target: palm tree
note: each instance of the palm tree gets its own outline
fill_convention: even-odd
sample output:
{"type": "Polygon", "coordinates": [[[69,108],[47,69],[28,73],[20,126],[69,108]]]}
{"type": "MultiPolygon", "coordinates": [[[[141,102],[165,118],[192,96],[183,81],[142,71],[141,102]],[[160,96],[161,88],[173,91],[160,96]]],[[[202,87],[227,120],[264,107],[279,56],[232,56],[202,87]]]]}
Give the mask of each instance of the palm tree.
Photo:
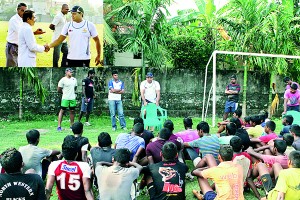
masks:
{"type": "Polygon", "coordinates": [[[26,68],[4,68],[7,69],[10,71],[18,73],[20,77],[19,84],[19,99],[19,119],[22,119],[23,113],[23,106],[24,90],[24,86],[25,80],[27,80],[29,86],[33,87],[36,94],[42,104],[44,103],[48,93],[42,84],[40,78],[38,77],[38,73],[37,69],[33,68],[28,68],[24,67],[26,68]]]}
{"type": "MultiPolygon", "coordinates": [[[[218,15],[219,22],[221,22],[228,32],[232,39],[225,47],[226,50],[261,53],[297,55],[299,51],[294,43],[292,39],[291,29],[290,25],[293,17],[293,4],[291,0],[285,1],[281,4],[270,3],[266,0],[231,0],[223,8],[219,10],[218,15]]],[[[282,74],[286,72],[288,68],[288,60],[280,58],[273,59],[260,57],[242,57],[242,62],[244,66],[244,71],[243,104],[243,110],[244,116],[246,111],[247,71],[249,66],[264,72],[271,72],[270,82],[276,73],[282,74]]],[[[272,95],[272,88],[270,83],[270,95],[272,95]]]]}

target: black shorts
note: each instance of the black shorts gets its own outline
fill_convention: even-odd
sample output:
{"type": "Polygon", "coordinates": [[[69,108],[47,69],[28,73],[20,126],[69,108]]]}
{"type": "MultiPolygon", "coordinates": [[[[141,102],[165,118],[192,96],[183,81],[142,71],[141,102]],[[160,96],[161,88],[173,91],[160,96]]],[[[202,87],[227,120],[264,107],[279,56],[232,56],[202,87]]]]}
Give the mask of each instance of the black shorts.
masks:
{"type": "Polygon", "coordinates": [[[90,59],[86,60],[73,60],[67,59],[67,63],[68,63],[67,67],[90,67],[90,59]]]}

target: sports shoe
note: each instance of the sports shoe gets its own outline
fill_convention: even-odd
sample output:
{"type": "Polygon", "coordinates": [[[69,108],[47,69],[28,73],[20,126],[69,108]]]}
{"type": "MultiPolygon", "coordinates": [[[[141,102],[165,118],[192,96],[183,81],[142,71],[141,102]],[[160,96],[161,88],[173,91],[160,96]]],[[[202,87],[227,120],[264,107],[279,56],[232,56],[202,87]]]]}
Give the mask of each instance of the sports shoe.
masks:
{"type": "Polygon", "coordinates": [[[199,200],[203,200],[204,199],[202,194],[200,194],[200,192],[196,190],[192,190],[193,193],[195,197],[199,200]]]}
{"type": "Polygon", "coordinates": [[[112,131],[116,131],[116,128],[114,127],[113,126],[112,131]]]}
{"type": "Polygon", "coordinates": [[[59,127],[58,126],[57,131],[62,131],[62,129],[63,128],[59,127]]]}
{"type": "Polygon", "coordinates": [[[193,181],[194,177],[195,176],[191,176],[193,175],[189,172],[190,173],[186,173],[185,175],[186,179],[191,180],[189,181],[193,181]]]}
{"type": "Polygon", "coordinates": [[[85,122],[84,125],[88,126],[92,126],[91,125],[89,122],[85,122]]]}
{"type": "Polygon", "coordinates": [[[125,131],[127,131],[127,128],[125,127],[121,128],[125,131]]]}

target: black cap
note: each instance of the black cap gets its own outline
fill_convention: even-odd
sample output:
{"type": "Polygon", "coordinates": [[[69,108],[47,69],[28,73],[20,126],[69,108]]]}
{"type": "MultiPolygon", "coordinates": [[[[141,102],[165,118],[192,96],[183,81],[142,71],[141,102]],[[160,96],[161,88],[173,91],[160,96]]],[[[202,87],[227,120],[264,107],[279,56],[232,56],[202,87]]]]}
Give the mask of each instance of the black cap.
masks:
{"type": "Polygon", "coordinates": [[[78,6],[74,6],[70,11],[71,12],[84,13],[84,11],[82,7],[78,6]]]}

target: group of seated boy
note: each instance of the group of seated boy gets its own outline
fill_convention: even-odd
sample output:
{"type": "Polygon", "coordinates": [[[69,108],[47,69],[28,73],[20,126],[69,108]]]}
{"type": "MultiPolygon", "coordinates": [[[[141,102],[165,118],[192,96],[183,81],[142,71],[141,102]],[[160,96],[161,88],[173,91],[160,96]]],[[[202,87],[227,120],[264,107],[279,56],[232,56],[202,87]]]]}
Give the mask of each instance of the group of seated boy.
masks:
{"type": "Polygon", "coordinates": [[[293,125],[293,117],[289,115],[284,116],[282,130],[276,135],[276,123],[268,119],[266,113],[241,119],[241,110],[237,109],[231,119],[218,123],[218,130],[216,134],[210,134],[210,128],[207,122],[201,121],[194,131],[192,118],[183,118],[185,130],[174,133],[174,123],[170,120],[166,120],[163,127],[155,138],[151,131],[145,129],[142,118],[135,118],[133,127],[130,133],[120,133],[114,144],[109,133],[103,132],[99,133],[97,146],[93,147],[89,144],[89,139],[83,136],[83,123],[75,122],[72,126],[73,135],[69,135],[64,138],[61,151],[39,148],[40,134],[38,130],[31,130],[27,132],[26,137],[29,144],[18,149],[10,148],[1,154],[0,162],[2,168],[0,176],[0,199],[50,199],[53,194],[53,186],[56,185],[56,192],[59,199],[82,200],[86,199],[115,200],[121,199],[128,200],[137,199],[139,191],[146,192],[151,200],[181,200],[186,199],[185,186],[187,178],[193,181],[195,176],[198,181],[199,188],[192,191],[196,198],[208,200],[219,199],[231,199],[244,200],[244,190],[251,188],[257,199],[288,200],[299,199],[300,195],[300,125],[293,125]],[[190,160],[195,168],[189,170],[186,160],[190,160]],[[263,188],[264,194],[259,193],[257,188],[263,188]],[[97,198],[94,194],[97,189],[97,198]]]}

